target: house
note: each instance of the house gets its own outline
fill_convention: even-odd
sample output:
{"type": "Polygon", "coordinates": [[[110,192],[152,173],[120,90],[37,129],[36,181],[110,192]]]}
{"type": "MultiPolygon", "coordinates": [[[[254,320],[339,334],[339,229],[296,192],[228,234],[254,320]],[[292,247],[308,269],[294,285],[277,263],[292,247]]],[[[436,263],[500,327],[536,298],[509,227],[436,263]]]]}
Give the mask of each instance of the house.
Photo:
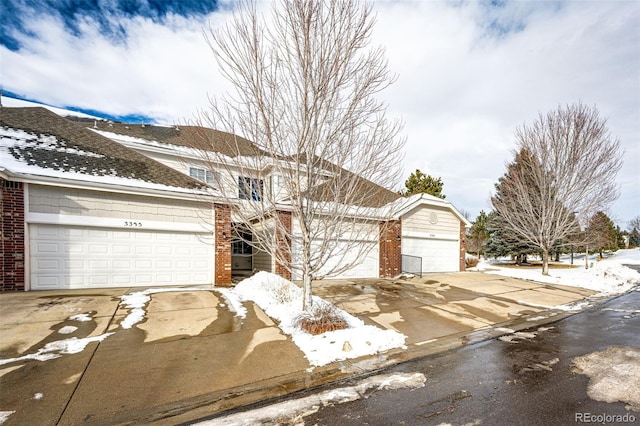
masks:
{"type": "MultiPolygon", "coordinates": [[[[189,155],[188,140],[196,131],[214,133],[217,138],[233,137],[248,157],[260,151],[250,141],[210,129],[126,124],[95,120],[65,118],[43,108],[0,108],[0,168],[2,237],[0,252],[2,258],[1,291],[202,284],[229,285],[233,274],[250,273],[255,270],[269,270],[294,279],[276,262],[235,235],[230,208],[218,189],[211,187],[217,173],[196,157],[189,155]]],[[[341,278],[394,277],[402,271],[403,258],[421,261],[411,272],[464,271],[464,231],[469,222],[448,202],[425,194],[401,199],[390,191],[370,183],[372,190],[380,191],[398,207],[392,224],[374,239],[359,242],[367,245],[368,253],[356,267],[342,273],[341,278]]],[[[232,185],[243,203],[250,203],[264,191],[264,186],[277,184],[275,175],[269,182],[239,175],[232,185]]],[[[282,209],[277,212],[296,230],[284,200],[282,209]]],[[[327,177],[337,171],[327,165],[327,177]]]]}

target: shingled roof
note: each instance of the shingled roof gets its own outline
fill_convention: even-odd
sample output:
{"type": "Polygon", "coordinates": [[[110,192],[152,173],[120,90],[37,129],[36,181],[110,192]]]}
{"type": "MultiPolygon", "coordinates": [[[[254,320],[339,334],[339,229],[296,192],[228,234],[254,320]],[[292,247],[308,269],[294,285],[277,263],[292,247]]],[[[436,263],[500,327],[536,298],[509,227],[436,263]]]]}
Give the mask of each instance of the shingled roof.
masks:
{"type": "Polygon", "coordinates": [[[44,108],[11,108],[1,107],[0,112],[0,129],[2,133],[2,148],[20,164],[38,167],[59,172],[66,172],[97,177],[94,181],[98,182],[100,177],[115,177],[172,187],[191,189],[203,188],[202,183],[164,165],[118,143],[89,130],[83,125],[60,116],[44,108]]]}
{"type": "Polygon", "coordinates": [[[232,157],[237,155],[250,156],[261,153],[260,149],[250,141],[240,136],[208,128],[196,126],[164,126],[140,124],[133,124],[100,120],[94,120],[76,117],[69,118],[91,129],[122,135],[159,143],[192,148],[196,148],[220,153],[232,157]]]}

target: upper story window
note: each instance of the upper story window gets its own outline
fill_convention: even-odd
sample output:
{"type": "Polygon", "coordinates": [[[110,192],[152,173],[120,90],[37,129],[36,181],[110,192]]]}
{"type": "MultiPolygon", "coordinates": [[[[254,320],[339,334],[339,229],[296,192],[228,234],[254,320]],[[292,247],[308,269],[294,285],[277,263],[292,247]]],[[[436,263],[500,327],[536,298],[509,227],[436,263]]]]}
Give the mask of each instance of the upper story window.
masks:
{"type": "Polygon", "coordinates": [[[249,200],[260,201],[262,197],[264,186],[263,180],[249,177],[239,176],[238,178],[239,198],[249,200]]]}
{"type": "Polygon", "coordinates": [[[189,167],[189,176],[203,182],[210,184],[214,183],[214,176],[212,172],[208,170],[201,168],[193,167],[189,167]]]}

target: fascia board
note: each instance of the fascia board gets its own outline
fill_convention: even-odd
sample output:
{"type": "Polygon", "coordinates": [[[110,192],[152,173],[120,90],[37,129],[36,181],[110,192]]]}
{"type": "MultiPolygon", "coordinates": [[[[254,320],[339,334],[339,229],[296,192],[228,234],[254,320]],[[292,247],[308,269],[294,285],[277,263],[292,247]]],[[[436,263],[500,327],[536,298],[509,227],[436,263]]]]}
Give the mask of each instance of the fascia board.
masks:
{"type": "Polygon", "coordinates": [[[185,190],[184,192],[149,188],[137,188],[123,185],[107,184],[96,182],[90,182],[69,180],[55,177],[9,174],[0,173],[4,179],[9,180],[32,184],[78,189],[92,190],[104,192],[121,193],[123,194],[149,196],[160,198],[164,198],[194,201],[203,201],[217,203],[223,202],[222,198],[211,194],[201,193],[185,190]]]}

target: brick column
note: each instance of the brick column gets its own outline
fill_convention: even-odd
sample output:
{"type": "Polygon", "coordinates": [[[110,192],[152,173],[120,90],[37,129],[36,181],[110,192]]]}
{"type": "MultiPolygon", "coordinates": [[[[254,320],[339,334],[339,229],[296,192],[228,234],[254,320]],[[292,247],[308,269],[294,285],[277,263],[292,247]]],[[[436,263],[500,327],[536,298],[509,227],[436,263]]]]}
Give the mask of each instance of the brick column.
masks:
{"type": "Polygon", "coordinates": [[[461,220],[460,225],[460,247],[459,270],[464,272],[466,269],[466,228],[465,224],[461,220]]]}
{"type": "Polygon", "coordinates": [[[1,194],[0,201],[0,291],[13,291],[25,289],[25,227],[24,194],[23,183],[0,179],[1,194]]]}
{"type": "Polygon", "coordinates": [[[214,210],[215,228],[214,232],[215,238],[215,285],[222,286],[231,286],[231,275],[232,271],[231,264],[231,239],[232,235],[231,216],[231,210],[229,205],[223,204],[214,204],[214,210]]]}
{"type": "Polygon", "coordinates": [[[291,212],[285,211],[276,211],[277,219],[280,225],[281,226],[276,226],[276,231],[275,242],[278,255],[276,258],[275,273],[288,280],[292,278],[290,269],[289,269],[291,262],[291,242],[292,216],[291,212]],[[283,258],[288,265],[284,265],[277,260],[283,258]],[[282,226],[286,230],[282,231],[282,226]]]}
{"type": "Polygon", "coordinates": [[[379,259],[379,276],[382,278],[389,278],[397,276],[401,273],[401,237],[402,229],[401,220],[392,220],[392,221],[380,223],[379,259]]]}

